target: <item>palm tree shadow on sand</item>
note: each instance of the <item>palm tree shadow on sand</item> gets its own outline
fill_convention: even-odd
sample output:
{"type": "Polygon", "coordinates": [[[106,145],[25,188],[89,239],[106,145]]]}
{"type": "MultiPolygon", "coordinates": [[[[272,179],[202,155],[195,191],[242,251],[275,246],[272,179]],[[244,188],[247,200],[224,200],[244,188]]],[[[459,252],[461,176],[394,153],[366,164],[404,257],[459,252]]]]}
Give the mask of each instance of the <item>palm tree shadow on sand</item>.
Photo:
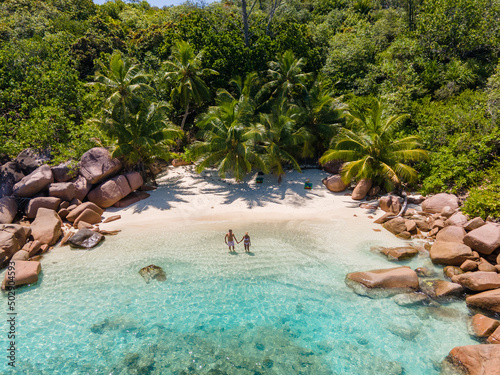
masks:
{"type": "Polygon", "coordinates": [[[262,207],[269,203],[280,203],[287,198],[288,203],[298,207],[304,204],[304,201],[312,199],[321,195],[311,190],[304,190],[304,178],[287,180],[286,177],[279,185],[276,177],[272,175],[266,175],[262,184],[255,183],[256,173],[249,174],[242,182],[238,183],[222,179],[218,176],[216,171],[210,170],[202,173],[204,178],[210,182],[210,186],[201,188],[202,194],[209,194],[220,195],[224,197],[222,204],[230,205],[238,200],[243,200],[248,208],[262,207]]]}

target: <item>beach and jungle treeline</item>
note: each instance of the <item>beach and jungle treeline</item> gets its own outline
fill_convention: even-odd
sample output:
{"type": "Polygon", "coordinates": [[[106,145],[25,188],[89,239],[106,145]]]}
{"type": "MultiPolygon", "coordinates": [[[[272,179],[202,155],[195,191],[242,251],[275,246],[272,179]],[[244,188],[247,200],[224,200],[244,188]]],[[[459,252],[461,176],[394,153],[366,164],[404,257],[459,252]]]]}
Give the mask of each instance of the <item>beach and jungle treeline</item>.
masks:
{"type": "MultiPolygon", "coordinates": [[[[393,261],[425,256],[434,265],[444,265],[443,277],[437,277],[432,269],[402,267],[347,273],[346,284],[360,295],[395,294],[398,306],[437,305],[451,298],[464,298],[471,311],[470,333],[483,344],[452,349],[442,371],[497,371],[500,336],[500,158],[500,5],[499,1],[441,0],[281,0],[200,2],[160,8],[150,6],[146,1],[110,1],[98,6],[90,0],[7,0],[0,2],[0,238],[2,266],[7,267],[3,289],[36,283],[41,270],[40,259],[57,244],[88,249],[120,231],[103,225],[121,219],[120,213],[109,217],[105,209],[128,207],[146,199],[164,182],[167,166],[190,166],[210,184],[226,179],[229,191],[239,184],[251,190],[265,178],[270,194],[281,191],[286,205],[294,206],[289,192],[280,188],[289,176],[314,167],[328,173],[316,198],[348,196],[372,216],[379,208],[385,213],[374,221],[402,240],[413,241],[406,246],[374,249],[393,261]]],[[[144,265],[140,272],[146,281],[169,279],[158,265],[144,265]]],[[[188,168],[171,174],[187,188],[195,179],[188,168]]],[[[291,189],[300,204],[308,205],[295,188],[291,189]]],[[[308,189],[318,189],[318,182],[306,180],[308,189]]]]}

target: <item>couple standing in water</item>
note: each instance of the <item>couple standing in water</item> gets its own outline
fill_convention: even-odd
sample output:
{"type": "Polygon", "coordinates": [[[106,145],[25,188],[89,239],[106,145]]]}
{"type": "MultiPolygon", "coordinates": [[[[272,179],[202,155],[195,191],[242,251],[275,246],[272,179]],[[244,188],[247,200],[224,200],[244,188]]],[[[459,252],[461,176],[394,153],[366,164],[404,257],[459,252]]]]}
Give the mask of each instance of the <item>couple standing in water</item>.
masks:
{"type": "Polygon", "coordinates": [[[225,237],[225,241],[226,245],[228,245],[230,253],[235,251],[235,247],[234,242],[238,243],[239,244],[242,240],[244,244],[244,246],[245,252],[249,252],[249,248],[251,244],[250,237],[247,231],[240,241],[237,240],[235,235],[230,228],[229,230],[225,237]]]}

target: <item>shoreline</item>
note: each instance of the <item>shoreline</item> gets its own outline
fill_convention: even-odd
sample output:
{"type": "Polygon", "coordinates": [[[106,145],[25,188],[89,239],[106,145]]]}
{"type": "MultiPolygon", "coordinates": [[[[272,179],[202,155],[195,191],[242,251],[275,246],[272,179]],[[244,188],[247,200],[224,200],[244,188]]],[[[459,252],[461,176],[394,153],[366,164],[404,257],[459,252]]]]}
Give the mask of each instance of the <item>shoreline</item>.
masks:
{"type": "Polygon", "coordinates": [[[358,207],[365,202],[352,200],[345,192],[339,193],[330,192],[322,183],[322,179],[330,174],[318,169],[309,169],[299,173],[295,171],[288,172],[281,184],[277,184],[277,177],[270,175],[266,175],[262,184],[255,183],[256,172],[240,183],[230,179],[221,179],[215,170],[209,170],[196,175],[191,165],[181,167],[169,167],[157,178],[158,188],[150,192],[151,196],[129,207],[107,209],[103,215],[104,219],[116,215],[121,215],[121,219],[100,225],[101,230],[135,230],[145,226],[190,225],[197,223],[220,223],[243,220],[249,223],[273,221],[305,220],[315,222],[323,222],[338,219],[358,218],[360,226],[379,227],[372,221],[383,215],[385,211],[358,207]],[[303,188],[307,178],[314,184],[310,191],[303,188]]]}

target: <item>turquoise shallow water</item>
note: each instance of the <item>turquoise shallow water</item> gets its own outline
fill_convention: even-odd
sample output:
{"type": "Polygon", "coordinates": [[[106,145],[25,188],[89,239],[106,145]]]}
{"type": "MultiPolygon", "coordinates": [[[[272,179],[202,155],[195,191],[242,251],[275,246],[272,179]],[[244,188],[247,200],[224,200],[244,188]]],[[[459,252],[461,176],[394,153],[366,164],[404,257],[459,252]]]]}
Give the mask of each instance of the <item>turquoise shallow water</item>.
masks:
{"type": "MultiPolygon", "coordinates": [[[[345,274],[351,271],[392,267],[392,263],[369,250],[372,245],[397,245],[403,243],[388,233],[357,229],[358,218],[345,221],[335,220],[321,223],[287,222],[246,225],[230,224],[240,237],[247,230],[252,237],[252,254],[244,254],[241,244],[236,255],[230,255],[222,240],[228,224],[205,223],[188,228],[144,228],[111,237],[91,252],[57,248],[42,260],[43,274],[40,285],[20,290],[16,300],[18,316],[17,367],[14,372],[6,367],[6,360],[0,360],[2,373],[29,374],[361,374],[438,374],[438,364],[454,346],[473,344],[467,333],[465,317],[468,313],[463,302],[450,303],[439,308],[407,308],[399,306],[390,298],[372,299],[354,294],[344,283],[345,274]],[[153,263],[162,267],[167,274],[167,281],[146,283],[138,273],[139,269],[153,263]]],[[[417,258],[406,264],[414,267],[428,264],[426,258],[417,258]]],[[[6,334],[2,334],[2,348],[7,347],[6,334]]],[[[4,294],[1,302],[5,309],[7,301],[4,294]]]]}

